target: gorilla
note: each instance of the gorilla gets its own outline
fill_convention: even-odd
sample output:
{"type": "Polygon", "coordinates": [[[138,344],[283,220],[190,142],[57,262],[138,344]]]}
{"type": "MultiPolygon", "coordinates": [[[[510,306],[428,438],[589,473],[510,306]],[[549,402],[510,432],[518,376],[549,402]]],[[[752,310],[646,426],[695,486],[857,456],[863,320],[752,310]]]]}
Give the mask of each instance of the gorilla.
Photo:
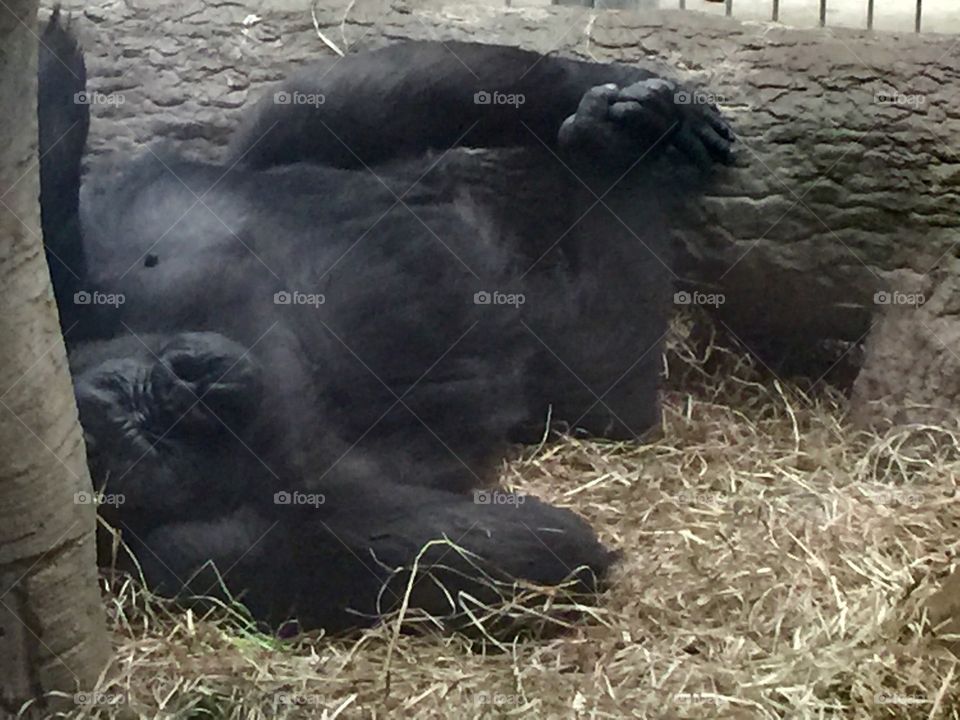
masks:
{"type": "MultiPolygon", "coordinates": [[[[42,227],[95,487],[124,501],[99,510],[120,532],[150,589],[161,595],[239,597],[255,618],[273,627],[295,617],[302,627],[340,630],[369,623],[403,604],[452,621],[474,604],[492,604],[529,586],[595,592],[617,558],[577,514],[494,488],[498,464],[510,440],[555,405],[571,423],[599,434],[617,434],[576,383],[556,347],[591,364],[611,354],[628,365],[658,344],[665,321],[669,275],[643,243],[664,245],[663,208],[682,187],[653,172],[658,162],[679,179],[683,164],[700,169],[731,161],[733,134],[714,106],[684,103],[677,84],[636,68],[545,57],[512,48],[471,43],[407,42],[302,68],[249,112],[221,164],[202,163],[156,148],[80,180],[88,122],[83,54],[55,11],[42,36],[39,75],[42,227]],[[581,206],[562,193],[530,207],[503,210],[493,175],[474,183],[452,177],[442,162],[453,147],[535,149],[587,199],[581,206]],[[617,183],[619,211],[639,222],[641,232],[624,244],[622,230],[600,237],[589,219],[617,183]],[[576,232],[554,227],[570,206],[583,213],[576,232]]],[[[656,413],[656,360],[648,361],[627,400],[646,424],[656,413]]]]}

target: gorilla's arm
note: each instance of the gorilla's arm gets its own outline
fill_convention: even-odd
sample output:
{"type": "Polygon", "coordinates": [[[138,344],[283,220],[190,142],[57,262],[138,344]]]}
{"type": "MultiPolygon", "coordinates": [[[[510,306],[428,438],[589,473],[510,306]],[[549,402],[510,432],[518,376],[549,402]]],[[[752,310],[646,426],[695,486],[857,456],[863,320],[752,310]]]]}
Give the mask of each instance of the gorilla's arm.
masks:
{"type": "MultiPolygon", "coordinates": [[[[238,134],[232,147],[231,158],[259,168],[306,160],[344,168],[368,166],[437,149],[443,151],[455,145],[471,147],[546,146],[553,148],[576,144],[577,133],[557,133],[575,114],[603,112],[602,120],[626,127],[640,144],[631,154],[644,153],[656,146],[674,145],[698,162],[729,159],[730,130],[713,105],[692,103],[677,94],[682,88],[645,70],[623,65],[590,63],[539,54],[510,47],[462,42],[419,42],[400,43],[302,69],[261,100],[238,134]],[[587,91],[609,83],[616,85],[585,99],[587,91]]],[[[617,154],[621,148],[605,148],[617,154]]]]}

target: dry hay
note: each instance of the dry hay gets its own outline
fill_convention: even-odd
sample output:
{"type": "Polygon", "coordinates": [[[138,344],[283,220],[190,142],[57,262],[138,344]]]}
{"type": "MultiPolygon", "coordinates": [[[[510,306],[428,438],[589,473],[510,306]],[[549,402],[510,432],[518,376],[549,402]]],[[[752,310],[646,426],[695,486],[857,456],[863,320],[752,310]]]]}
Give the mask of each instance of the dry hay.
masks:
{"type": "Polygon", "coordinates": [[[954,684],[957,659],[932,636],[923,604],[954,567],[960,540],[960,509],[954,498],[960,469],[960,428],[913,427],[878,435],[853,432],[843,425],[845,398],[822,383],[802,387],[776,380],[745,355],[712,347],[696,350],[681,331],[669,347],[663,440],[646,446],[566,440],[530,450],[504,466],[505,483],[581,511],[625,557],[611,587],[593,610],[545,638],[512,642],[490,637],[399,634],[395,622],[345,640],[311,636],[283,642],[248,630],[244,619],[226,610],[206,620],[142,596],[132,582],[112,587],[109,597],[117,655],[98,700],[118,700],[116,708],[74,709],[68,717],[348,718],[353,717],[458,718],[488,717],[585,718],[960,718],[960,694],[954,684]]]}

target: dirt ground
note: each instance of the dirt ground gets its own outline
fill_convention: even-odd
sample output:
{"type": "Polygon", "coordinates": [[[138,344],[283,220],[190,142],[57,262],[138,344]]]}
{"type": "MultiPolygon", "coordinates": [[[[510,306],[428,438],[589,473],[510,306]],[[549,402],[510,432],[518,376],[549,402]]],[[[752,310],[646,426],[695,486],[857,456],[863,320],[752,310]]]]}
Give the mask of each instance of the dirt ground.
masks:
{"type": "Polygon", "coordinates": [[[959,718],[958,661],[926,619],[925,602],[958,562],[960,427],[912,426],[878,436],[854,432],[845,425],[846,397],[828,384],[779,380],[744,354],[693,343],[681,322],[664,357],[667,380],[662,440],[649,445],[598,443],[564,437],[521,452],[504,466],[503,482],[579,510],[625,555],[610,588],[591,606],[570,607],[558,593],[525,612],[538,631],[515,640],[489,636],[478,628],[470,637],[401,632],[411,617],[345,638],[304,637],[283,641],[256,632],[227,610],[208,618],[142,596],[135,583],[114,583],[107,592],[117,658],[99,691],[76,699],[79,704],[67,717],[218,718],[674,718],[959,718]]]}

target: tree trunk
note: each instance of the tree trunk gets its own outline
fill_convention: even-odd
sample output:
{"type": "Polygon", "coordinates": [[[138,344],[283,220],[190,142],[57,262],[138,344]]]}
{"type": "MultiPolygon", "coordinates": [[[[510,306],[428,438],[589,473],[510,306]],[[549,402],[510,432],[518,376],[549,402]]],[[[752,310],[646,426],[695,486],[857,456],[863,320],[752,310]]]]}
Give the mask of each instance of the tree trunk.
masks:
{"type": "Polygon", "coordinates": [[[72,695],[93,685],[110,655],[96,573],[94,536],[95,506],[76,502],[77,494],[91,490],[80,429],[40,233],[36,100],[37,68],[36,1],[19,0],[0,7],[0,151],[0,347],[0,717],[15,713],[25,701],[35,698],[43,708],[45,693],[56,690],[72,695]]]}
{"type": "MultiPolygon", "coordinates": [[[[682,11],[600,12],[580,7],[493,8],[438,0],[342,0],[318,4],[316,20],[324,38],[343,48],[377,46],[400,38],[463,39],[517,45],[534,50],[656,67],[716,94],[740,137],[740,167],[717,172],[706,196],[694,198],[674,222],[680,284],[724,298],[714,315],[750,347],[762,341],[784,341],[800,347],[826,339],[863,342],[880,314],[889,309],[878,292],[895,289],[898,277],[913,287],[953,255],[960,204],[960,162],[950,146],[960,129],[957,70],[960,46],[953,37],[834,29],[800,30],[682,11]]],[[[271,10],[249,0],[227,4],[117,4],[99,0],[85,9],[93,88],[126,95],[127,104],[94,106],[92,153],[138,152],[141,144],[167,137],[197,156],[216,157],[247,102],[296,65],[331,51],[319,37],[308,11],[271,10]]],[[[857,399],[864,407],[902,382],[897,368],[880,365],[873,374],[880,380],[858,390],[857,399]]],[[[877,357],[889,355],[882,347],[901,346],[901,334],[873,337],[868,345],[877,357]]],[[[941,351],[915,360],[934,368],[945,359],[941,351]]]]}

